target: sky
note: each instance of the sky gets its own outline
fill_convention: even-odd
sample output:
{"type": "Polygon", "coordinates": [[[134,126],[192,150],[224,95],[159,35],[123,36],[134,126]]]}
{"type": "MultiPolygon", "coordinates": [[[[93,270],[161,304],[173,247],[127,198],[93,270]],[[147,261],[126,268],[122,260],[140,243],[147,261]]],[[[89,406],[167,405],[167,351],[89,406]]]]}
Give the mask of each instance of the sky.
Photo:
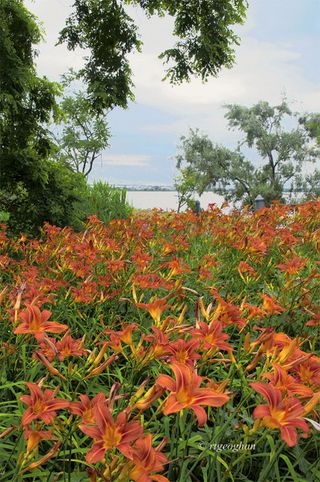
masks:
{"type": "MultiPolygon", "coordinates": [[[[179,86],[173,86],[167,81],[163,82],[164,66],[157,56],[164,50],[173,45],[172,30],[172,19],[168,17],[147,19],[141,10],[132,7],[127,10],[137,23],[144,46],[141,53],[130,54],[130,58],[133,75],[135,102],[129,104],[128,110],[114,109],[107,117],[111,133],[110,148],[102,153],[93,170],[90,180],[101,179],[111,184],[124,185],[146,184],[151,185],[172,185],[177,174],[175,158],[178,152],[181,136],[187,135],[190,128],[198,128],[215,142],[235,149],[239,138],[238,133],[227,130],[224,104],[237,104],[250,106],[261,100],[265,100],[274,105],[278,105],[285,94],[295,112],[320,112],[320,65],[318,61],[320,42],[320,0],[250,0],[245,24],[235,29],[241,40],[240,46],[236,48],[236,63],[232,69],[223,69],[217,78],[212,78],[204,85],[198,78],[179,86]]],[[[55,46],[59,33],[70,10],[71,0],[26,0],[25,4],[42,22],[46,33],[45,40],[38,47],[39,55],[36,61],[39,75],[45,75],[51,80],[59,81],[62,74],[71,67],[78,68],[82,65],[83,52],[69,52],[65,46],[55,46]]]]}

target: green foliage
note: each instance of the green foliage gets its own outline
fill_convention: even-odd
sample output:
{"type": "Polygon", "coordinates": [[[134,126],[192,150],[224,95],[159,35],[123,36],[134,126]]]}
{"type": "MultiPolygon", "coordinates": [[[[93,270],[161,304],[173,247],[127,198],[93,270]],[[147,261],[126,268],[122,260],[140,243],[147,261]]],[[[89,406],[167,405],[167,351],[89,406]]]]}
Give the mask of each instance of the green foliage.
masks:
{"type": "Polygon", "coordinates": [[[73,96],[65,96],[61,102],[60,106],[64,114],[63,128],[61,133],[56,138],[59,149],[58,154],[59,158],[65,161],[75,172],[79,172],[88,176],[92,169],[95,161],[100,155],[101,151],[108,147],[108,142],[110,135],[108,127],[103,115],[90,112],[90,103],[87,99],[84,93],[80,91],[73,96]]]}
{"type": "Polygon", "coordinates": [[[67,20],[65,28],[60,33],[60,43],[65,42],[70,50],[78,48],[89,49],[90,53],[83,68],[79,72],[79,76],[86,82],[88,89],[88,95],[94,111],[100,112],[104,109],[110,109],[116,106],[126,108],[129,100],[133,100],[131,74],[131,70],[127,58],[127,54],[140,48],[140,43],[137,33],[137,28],[132,20],[125,11],[123,6],[117,2],[112,0],[101,1],[97,0],[77,0],[74,4],[74,10],[67,20]]]}
{"type": "Polygon", "coordinates": [[[113,187],[102,181],[93,182],[93,185],[87,185],[86,191],[84,192],[82,200],[79,206],[79,217],[85,220],[88,216],[95,215],[102,221],[105,223],[113,219],[120,219],[127,218],[132,213],[132,209],[126,200],[126,190],[113,187]]]}
{"type": "Polygon", "coordinates": [[[169,66],[165,76],[173,83],[189,81],[193,73],[205,80],[211,75],[216,75],[223,66],[231,67],[234,61],[233,46],[239,43],[239,39],[232,30],[232,26],[244,22],[247,4],[247,0],[226,0],[222,2],[214,0],[141,0],[126,0],[122,1],[108,0],[76,0],[73,5],[74,10],[67,20],[65,28],[61,31],[59,42],[66,42],[70,51],[79,48],[90,50],[85,65],[77,74],[87,85],[88,97],[96,113],[116,106],[127,107],[128,101],[133,99],[131,73],[128,56],[131,52],[140,50],[141,45],[136,26],[125,10],[123,4],[141,7],[148,17],[155,15],[161,16],[170,15],[175,20],[173,33],[179,40],[173,47],[163,52],[160,56],[169,66]]]}
{"type": "Polygon", "coordinates": [[[187,206],[193,208],[192,204],[195,204],[193,197],[195,189],[195,180],[192,174],[187,167],[186,169],[181,169],[181,176],[178,176],[175,180],[175,185],[178,195],[178,206],[177,210],[179,213],[182,207],[187,206]]]}
{"type": "Polygon", "coordinates": [[[76,174],[67,166],[61,163],[50,160],[46,160],[46,182],[41,184],[35,184],[31,191],[28,185],[22,181],[17,182],[11,189],[0,189],[0,211],[7,211],[11,216],[7,219],[10,232],[16,233],[23,232],[30,234],[35,234],[40,226],[45,222],[49,222],[55,225],[60,226],[73,225],[71,226],[78,227],[76,215],[76,207],[78,203],[82,192],[86,191],[86,183],[84,177],[80,174],[76,174]]]}
{"type": "Polygon", "coordinates": [[[318,113],[310,113],[309,115],[303,116],[299,119],[300,124],[304,125],[304,126],[308,131],[311,137],[316,138],[319,145],[320,143],[320,114],[318,113]]]}
{"type": "Polygon", "coordinates": [[[201,194],[208,189],[213,189],[230,201],[240,201],[244,204],[253,204],[256,196],[261,193],[268,205],[274,200],[281,200],[285,189],[289,189],[293,192],[300,190],[312,195],[319,193],[320,172],[316,169],[311,173],[305,168],[319,160],[319,149],[312,140],[312,136],[307,128],[298,124],[289,131],[284,126],[288,119],[295,121],[298,115],[293,113],[284,99],[281,104],[273,107],[266,102],[261,102],[249,108],[238,105],[227,105],[227,117],[229,129],[237,129],[243,134],[243,138],[239,143],[236,150],[215,144],[205,135],[201,134],[198,130],[190,130],[188,137],[182,137],[181,151],[177,156],[177,166],[183,177],[177,180],[177,188],[181,195],[186,196],[186,188],[193,192],[201,194]],[[240,150],[244,147],[254,149],[260,158],[260,165],[255,164],[246,158],[245,154],[240,150]]]}
{"type": "Polygon", "coordinates": [[[10,217],[10,213],[4,211],[0,211],[0,223],[7,223],[10,217]]]}
{"type": "Polygon", "coordinates": [[[1,60],[0,77],[0,191],[0,210],[9,213],[9,226],[11,231],[33,233],[44,221],[65,226],[72,218],[73,203],[77,198],[76,192],[83,181],[63,164],[54,163],[51,159],[55,148],[49,135],[47,125],[51,120],[59,121],[61,112],[56,102],[56,96],[61,94],[60,86],[36,75],[34,63],[34,45],[40,41],[41,33],[34,17],[19,0],[2,0],[0,4],[0,19],[1,23],[0,40],[0,56],[1,60]]]}

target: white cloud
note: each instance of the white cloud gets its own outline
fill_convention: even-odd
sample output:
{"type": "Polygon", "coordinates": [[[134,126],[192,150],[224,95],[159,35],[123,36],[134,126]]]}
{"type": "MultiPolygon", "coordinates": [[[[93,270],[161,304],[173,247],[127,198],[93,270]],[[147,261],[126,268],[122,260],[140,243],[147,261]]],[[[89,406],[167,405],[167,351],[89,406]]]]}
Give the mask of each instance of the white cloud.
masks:
{"type": "Polygon", "coordinates": [[[115,155],[109,154],[111,155],[102,155],[102,162],[107,165],[118,166],[148,166],[153,156],[145,155],[137,155],[117,154],[113,154],[115,155]]]}
{"type": "Polygon", "coordinates": [[[131,56],[136,87],[137,101],[146,103],[174,113],[187,113],[189,109],[193,109],[209,111],[210,107],[214,107],[225,102],[251,103],[264,98],[276,103],[284,88],[291,95],[295,96],[299,94],[299,98],[303,100],[306,92],[310,93],[316,91],[319,86],[305,79],[303,73],[296,64],[301,54],[292,50],[287,46],[270,43],[247,37],[243,41],[236,54],[237,62],[234,68],[229,70],[224,69],[217,78],[210,79],[207,83],[203,84],[199,79],[194,79],[189,83],[178,86],[172,86],[167,82],[160,82],[163,75],[163,65],[152,53],[145,53],[131,56]]]}
{"type": "Polygon", "coordinates": [[[162,62],[152,53],[143,53],[139,55],[132,55],[132,61],[137,102],[160,110],[175,117],[175,121],[164,124],[154,124],[146,123],[144,127],[145,131],[156,131],[160,133],[170,132],[178,137],[186,133],[189,127],[198,127],[205,132],[217,142],[234,145],[238,135],[227,130],[227,124],[224,118],[225,111],[222,105],[236,103],[249,106],[261,100],[266,100],[273,104],[279,103],[284,93],[288,99],[294,102],[292,109],[299,111],[320,111],[320,88],[319,84],[308,79],[299,64],[301,53],[296,51],[288,44],[280,44],[262,41],[246,35],[236,53],[237,64],[230,70],[224,69],[217,78],[210,79],[207,83],[203,84],[200,80],[194,79],[189,83],[178,86],[172,86],[167,82],[162,82],[163,72],[162,62]]]}

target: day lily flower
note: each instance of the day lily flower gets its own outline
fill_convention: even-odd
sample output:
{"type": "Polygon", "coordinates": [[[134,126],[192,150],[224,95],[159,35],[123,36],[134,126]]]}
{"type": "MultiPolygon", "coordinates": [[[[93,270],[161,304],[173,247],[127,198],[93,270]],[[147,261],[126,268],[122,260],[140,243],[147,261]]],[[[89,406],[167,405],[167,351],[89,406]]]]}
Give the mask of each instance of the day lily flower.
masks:
{"type": "Polygon", "coordinates": [[[22,425],[29,425],[33,420],[42,419],[45,424],[51,424],[56,416],[56,410],[69,408],[70,401],[55,398],[55,393],[51,390],[45,389],[43,393],[38,385],[33,383],[25,382],[25,385],[29,388],[31,395],[23,395],[19,399],[29,407],[24,413],[22,419],[22,425]]]}
{"type": "Polygon", "coordinates": [[[264,317],[265,313],[264,312],[260,307],[246,303],[242,303],[241,306],[242,311],[246,312],[245,313],[245,317],[247,321],[251,320],[252,318],[256,318],[260,320],[260,319],[264,317]]]}
{"type": "Polygon", "coordinates": [[[295,255],[291,258],[293,259],[288,260],[283,263],[277,265],[276,267],[277,267],[282,271],[289,275],[293,274],[297,274],[303,269],[307,262],[308,261],[295,255]]]}
{"type": "Polygon", "coordinates": [[[169,339],[168,335],[164,334],[162,330],[161,330],[152,324],[151,330],[155,333],[144,336],[144,340],[153,344],[148,347],[147,354],[148,359],[155,358],[159,358],[169,353],[168,352],[169,339]]]}
{"type": "Polygon", "coordinates": [[[136,306],[141,308],[147,311],[153,319],[156,324],[157,325],[161,324],[160,323],[161,316],[165,309],[170,307],[170,306],[167,302],[167,297],[163,297],[165,298],[155,298],[152,302],[148,303],[136,303],[136,306]]]}
{"type": "Polygon", "coordinates": [[[94,423],[94,417],[93,410],[98,402],[106,403],[106,398],[104,393],[98,393],[95,397],[90,400],[88,396],[84,394],[80,395],[80,402],[70,402],[69,408],[71,413],[75,415],[79,415],[82,417],[82,421],[86,424],[94,423]]]}
{"type": "MultiPolygon", "coordinates": [[[[56,340],[53,338],[49,337],[45,335],[42,342],[39,342],[39,346],[41,350],[38,350],[38,354],[39,352],[46,357],[49,362],[52,362],[57,355],[58,353],[56,346],[56,340]]],[[[32,356],[33,358],[37,358],[34,353],[32,356]]]]}
{"type": "Polygon", "coordinates": [[[294,367],[294,371],[297,376],[301,382],[319,389],[320,385],[320,358],[316,356],[310,356],[300,363],[297,363],[294,367]]]}
{"type": "Polygon", "coordinates": [[[271,382],[274,387],[286,392],[290,395],[299,395],[306,398],[313,396],[313,391],[308,387],[303,384],[298,382],[294,377],[289,375],[287,371],[279,365],[273,364],[274,373],[263,373],[263,376],[271,382]]]}
{"type": "Polygon", "coordinates": [[[33,334],[39,340],[43,340],[45,332],[58,333],[65,332],[69,326],[52,321],[47,321],[50,317],[52,313],[48,310],[41,311],[37,306],[31,305],[26,305],[26,310],[22,311],[19,316],[22,320],[22,324],[18,325],[18,327],[14,330],[14,334],[33,334]]]}
{"type": "Polygon", "coordinates": [[[160,452],[160,445],[156,448],[152,448],[152,435],[148,434],[146,438],[137,440],[132,449],[131,459],[135,467],[130,471],[129,478],[136,482],[169,482],[169,480],[165,477],[156,473],[164,470],[164,465],[168,463],[168,460],[166,456],[160,452]]]}
{"type": "Polygon", "coordinates": [[[54,437],[52,431],[41,431],[33,430],[31,429],[27,426],[24,431],[24,439],[27,440],[27,452],[30,452],[37,448],[41,440],[50,440],[54,437]]]}
{"type": "Polygon", "coordinates": [[[131,449],[130,443],[143,436],[143,429],[139,423],[134,421],[130,422],[126,422],[127,415],[127,411],[122,411],[114,421],[110,409],[105,404],[103,399],[99,399],[93,408],[93,418],[96,425],[92,426],[83,424],[78,427],[87,435],[94,439],[94,444],[87,454],[86,459],[87,463],[95,463],[104,459],[105,453],[111,449],[116,448],[126,456],[130,453],[131,449]]]}
{"type": "Polygon", "coordinates": [[[255,271],[247,262],[241,261],[240,262],[237,269],[239,273],[240,276],[244,282],[248,283],[250,279],[254,279],[252,278],[257,275],[255,271]]]}
{"type": "Polygon", "coordinates": [[[253,416],[257,419],[262,419],[262,424],[267,427],[280,429],[281,437],[290,447],[295,446],[298,442],[298,436],[296,428],[301,428],[306,434],[310,430],[303,417],[305,410],[301,403],[297,398],[291,397],[283,399],[281,391],[271,384],[263,382],[254,382],[249,385],[264,397],[268,403],[267,405],[259,405],[254,409],[253,416]]]}
{"type": "Polygon", "coordinates": [[[168,360],[174,363],[179,363],[187,365],[194,366],[195,361],[202,357],[195,351],[199,346],[199,341],[198,339],[186,341],[182,339],[180,339],[175,342],[170,343],[168,346],[168,351],[170,355],[168,360]]]}
{"type": "Polygon", "coordinates": [[[238,325],[240,329],[246,325],[246,321],[241,317],[241,312],[238,306],[235,305],[230,302],[225,301],[215,290],[210,290],[213,295],[217,300],[218,304],[214,312],[213,318],[223,324],[221,325],[226,326],[232,324],[238,325]]]}
{"type": "Polygon", "coordinates": [[[255,347],[259,347],[259,352],[268,352],[271,354],[282,349],[283,347],[287,347],[293,341],[289,336],[282,332],[277,333],[270,327],[261,329],[262,333],[257,339],[250,343],[251,350],[255,348],[255,347]]]}
{"type": "Polygon", "coordinates": [[[166,401],[163,411],[164,415],[178,412],[186,408],[193,410],[198,420],[199,425],[204,425],[207,420],[207,415],[202,405],[208,406],[219,407],[223,405],[229,400],[229,396],[223,393],[219,393],[211,388],[200,388],[203,378],[197,375],[196,371],[190,367],[179,363],[175,363],[170,366],[175,375],[175,379],[167,375],[160,375],[156,381],[157,384],[171,392],[166,401]]]}
{"type": "Polygon", "coordinates": [[[81,356],[87,352],[83,346],[84,338],[78,339],[73,339],[67,332],[62,339],[55,344],[58,355],[59,360],[62,361],[67,357],[72,356],[81,356]]]}
{"type": "Polygon", "coordinates": [[[170,261],[165,262],[161,263],[160,267],[166,267],[170,268],[170,273],[169,271],[168,279],[169,279],[174,276],[179,275],[186,273],[191,273],[191,269],[184,265],[184,262],[182,258],[172,257],[174,258],[170,261]]]}
{"type": "Polygon", "coordinates": [[[286,309],[279,305],[274,298],[268,295],[264,294],[260,295],[263,299],[263,303],[262,308],[267,315],[280,314],[286,311],[286,309]]]}
{"type": "Polygon", "coordinates": [[[202,344],[204,349],[209,350],[209,349],[222,350],[233,350],[232,346],[225,341],[229,339],[229,336],[222,332],[222,324],[217,321],[212,321],[209,325],[204,322],[198,322],[198,328],[192,329],[190,333],[193,338],[200,341],[202,344]]]}
{"type": "Polygon", "coordinates": [[[138,348],[133,345],[133,332],[139,332],[139,329],[135,323],[131,323],[126,326],[123,326],[123,329],[118,331],[107,329],[103,333],[110,335],[110,341],[106,342],[107,345],[111,347],[115,351],[123,353],[125,356],[124,350],[121,343],[123,343],[129,346],[132,352],[136,352],[138,348]]]}

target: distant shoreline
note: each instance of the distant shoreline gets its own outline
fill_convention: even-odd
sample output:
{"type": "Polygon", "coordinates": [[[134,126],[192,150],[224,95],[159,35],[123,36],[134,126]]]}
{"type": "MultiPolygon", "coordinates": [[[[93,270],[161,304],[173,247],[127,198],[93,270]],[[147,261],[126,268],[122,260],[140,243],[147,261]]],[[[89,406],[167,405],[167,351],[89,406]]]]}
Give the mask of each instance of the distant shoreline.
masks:
{"type": "MultiPolygon", "coordinates": [[[[177,189],[173,187],[161,186],[133,186],[119,185],[115,185],[113,186],[119,189],[124,189],[129,192],[177,192],[177,189]]],[[[209,190],[204,192],[215,194],[216,194],[220,196],[222,195],[218,193],[213,190],[209,190]]],[[[293,194],[304,193],[304,191],[300,190],[298,190],[293,192],[293,194]]],[[[291,193],[290,189],[285,189],[284,188],[283,193],[291,193]]],[[[231,188],[230,191],[232,191],[231,188]]]]}

